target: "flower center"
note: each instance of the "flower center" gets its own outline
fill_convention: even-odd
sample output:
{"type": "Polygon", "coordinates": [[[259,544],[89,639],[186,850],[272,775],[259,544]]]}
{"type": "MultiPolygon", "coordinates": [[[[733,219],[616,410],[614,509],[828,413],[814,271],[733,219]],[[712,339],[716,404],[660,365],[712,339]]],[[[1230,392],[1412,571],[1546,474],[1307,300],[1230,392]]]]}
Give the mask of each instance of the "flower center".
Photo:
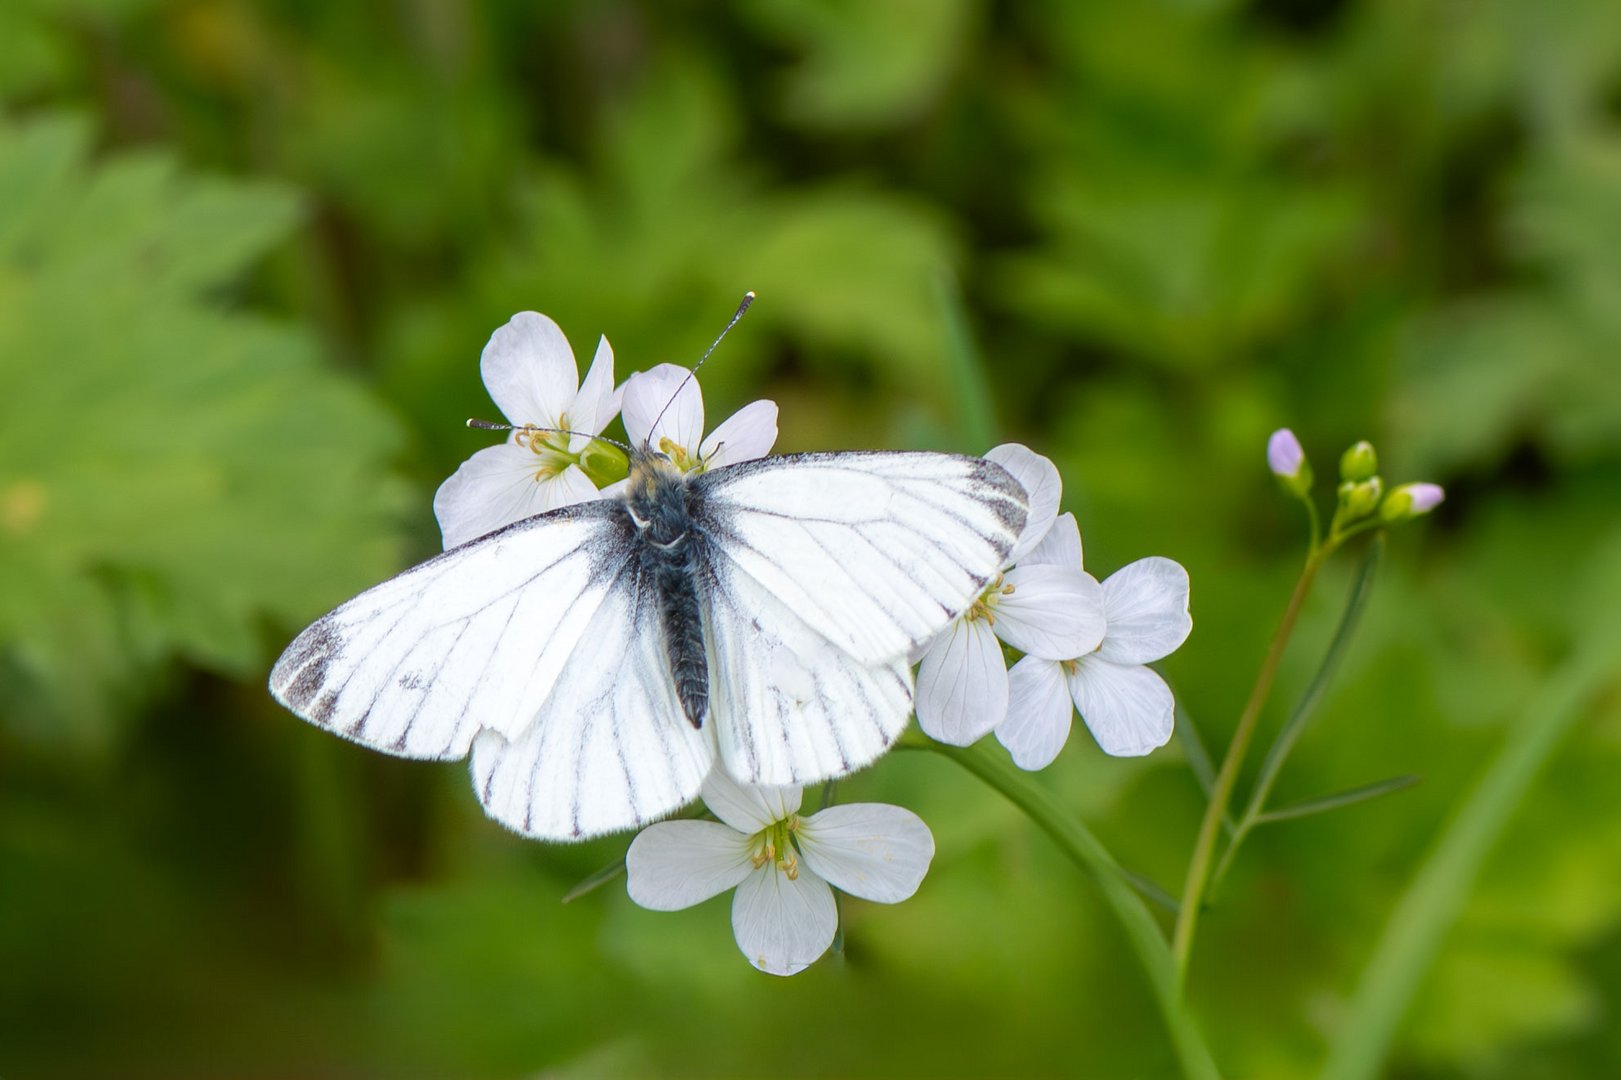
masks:
{"type": "Polygon", "coordinates": [[[995,619],[995,610],[1002,597],[1014,594],[1015,586],[1010,583],[1005,583],[1003,575],[998,573],[964,614],[964,619],[968,621],[981,620],[994,627],[995,619]]]}
{"type": "Polygon", "coordinates": [[[705,466],[703,461],[684,447],[675,443],[667,435],[659,440],[659,450],[669,458],[682,472],[703,471],[705,466]]]}
{"type": "MultiPolygon", "coordinates": [[[[542,482],[560,474],[570,466],[579,464],[580,456],[569,451],[570,436],[560,431],[546,431],[526,425],[515,432],[514,439],[517,444],[530,450],[537,458],[534,480],[542,482]]],[[[559,418],[559,427],[567,429],[568,425],[567,416],[559,418]]]]}
{"type": "Polygon", "coordinates": [[[797,879],[799,872],[798,853],[792,839],[800,824],[800,817],[796,814],[773,823],[754,837],[752,861],[754,868],[760,868],[770,862],[791,880],[797,879]]]}

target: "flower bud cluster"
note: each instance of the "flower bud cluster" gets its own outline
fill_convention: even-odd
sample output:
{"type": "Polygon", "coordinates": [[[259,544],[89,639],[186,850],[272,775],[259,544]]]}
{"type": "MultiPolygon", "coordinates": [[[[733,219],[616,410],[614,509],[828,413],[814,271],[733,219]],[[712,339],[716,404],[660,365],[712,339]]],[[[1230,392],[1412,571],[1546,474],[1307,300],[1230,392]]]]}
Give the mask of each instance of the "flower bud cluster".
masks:
{"type": "MultiPolygon", "coordinates": [[[[1330,531],[1330,537],[1338,537],[1354,527],[1376,524],[1397,524],[1429,513],[1445,499],[1444,490],[1438,485],[1426,482],[1401,484],[1388,491],[1378,471],[1378,458],[1374,445],[1362,439],[1346,449],[1339,459],[1339,482],[1336,489],[1337,505],[1330,531]]],[[[1309,499],[1314,478],[1310,464],[1299,441],[1291,430],[1283,428],[1273,432],[1268,441],[1267,456],[1269,467],[1287,492],[1304,501],[1309,499]]]]}

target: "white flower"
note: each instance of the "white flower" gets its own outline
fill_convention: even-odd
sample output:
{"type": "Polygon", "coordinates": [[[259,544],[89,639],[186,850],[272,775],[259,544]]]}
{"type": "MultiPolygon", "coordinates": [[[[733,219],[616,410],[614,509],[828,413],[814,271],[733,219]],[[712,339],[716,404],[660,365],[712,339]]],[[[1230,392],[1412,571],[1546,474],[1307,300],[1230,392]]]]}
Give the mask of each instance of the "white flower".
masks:
{"type": "Polygon", "coordinates": [[[518,426],[505,443],[478,451],[440,486],[433,501],[447,549],[536,514],[598,497],[597,489],[579,465],[581,453],[618,412],[613,373],[613,353],[605,337],[601,339],[585,382],[581,386],[572,349],[554,321],[535,312],[521,312],[493,333],[481,356],[481,374],[492,399],[511,423],[518,426]],[[573,436],[527,429],[523,426],[574,431],[573,436]]]}
{"type": "Polygon", "coordinates": [[[937,741],[967,746],[1000,725],[1008,715],[1010,686],[1001,641],[1029,655],[1055,661],[1089,652],[1099,644],[1104,631],[1102,592],[1096,581],[1074,564],[1032,562],[1028,557],[1054,525],[1062,485],[1054,463],[1018,444],[1004,444],[985,454],[1019,480],[1030,496],[1030,512],[1024,530],[1002,569],[975,603],[934,640],[923,655],[916,682],[916,713],[921,729],[937,741]]]}
{"type": "Polygon", "coordinates": [[[631,446],[645,446],[667,454],[682,470],[695,471],[761,458],[769,452],[777,436],[778,405],[768,400],[759,400],[742,407],[704,439],[704,409],[700,388],[688,369],[672,364],[663,364],[629,377],[623,391],[624,422],[631,446]]]}
{"type": "MultiPolygon", "coordinates": [[[[1188,611],[1189,579],[1184,567],[1168,558],[1150,557],[1129,564],[1101,583],[1107,630],[1095,650],[1061,661],[1032,654],[1021,659],[1009,673],[1009,703],[1006,720],[994,732],[1021,768],[1037,770],[1052,762],[1068,738],[1074,705],[1102,749],[1113,756],[1140,756],[1164,744],[1171,737],[1175,702],[1165,681],[1145,665],[1166,656],[1180,646],[1192,628],[1188,611]]],[[[1073,515],[1064,514],[1026,561],[1071,567],[1082,566],[1081,536],[1073,515]]]]}
{"type": "Polygon", "coordinates": [[[831,946],[837,927],[837,911],[831,887],[875,902],[896,903],[914,895],[935,853],[932,835],[920,818],[904,808],[881,804],[841,804],[801,818],[798,813],[803,792],[797,787],[743,787],[717,768],[703,786],[703,800],[720,821],[681,820],[656,823],[643,830],[630,845],[626,858],[628,893],[644,908],[667,911],[687,908],[735,887],[731,921],[737,943],[751,964],[768,974],[793,975],[810,965],[831,946]]]}

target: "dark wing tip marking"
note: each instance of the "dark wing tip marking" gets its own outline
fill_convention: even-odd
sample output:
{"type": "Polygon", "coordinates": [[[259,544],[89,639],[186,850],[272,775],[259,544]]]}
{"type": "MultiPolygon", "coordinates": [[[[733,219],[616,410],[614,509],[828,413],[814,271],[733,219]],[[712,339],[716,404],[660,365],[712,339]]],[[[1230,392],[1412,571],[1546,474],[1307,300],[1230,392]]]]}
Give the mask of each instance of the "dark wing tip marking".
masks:
{"type": "Polygon", "coordinates": [[[996,515],[1000,523],[1016,537],[1022,532],[1028,516],[1029,495],[1021,483],[999,464],[984,458],[973,458],[970,472],[971,479],[1003,493],[1008,496],[1008,501],[996,500],[986,500],[986,504],[996,515]]]}
{"type": "Polygon", "coordinates": [[[271,673],[270,686],[273,695],[285,705],[301,715],[305,715],[325,684],[328,671],[335,660],[341,655],[343,643],[328,615],[314,623],[296,638],[278,660],[271,673]]]}

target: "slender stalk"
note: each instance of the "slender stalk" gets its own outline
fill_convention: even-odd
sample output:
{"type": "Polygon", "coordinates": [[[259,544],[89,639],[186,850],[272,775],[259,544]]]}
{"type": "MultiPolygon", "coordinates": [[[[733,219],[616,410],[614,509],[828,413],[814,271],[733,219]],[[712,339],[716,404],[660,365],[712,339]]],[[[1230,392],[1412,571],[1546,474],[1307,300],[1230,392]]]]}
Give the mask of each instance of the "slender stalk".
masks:
{"type": "Polygon", "coordinates": [[[1321,564],[1333,548],[1332,536],[1328,544],[1313,549],[1307,558],[1238,723],[1207,804],[1188,869],[1172,940],[1172,951],[1178,988],[1185,979],[1197,924],[1210,874],[1214,849],[1240,769],[1255,732],[1261,711],[1270,693],[1286,647],[1321,564]]]}
{"type": "Polygon", "coordinates": [[[1184,1077],[1216,1079],[1219,1075],[1207,1045],[1180,997],[1176,968],[1157,920],[1104,846],[1051,794],[983,743],[967,748],[956,748],[903,736],[901,747],[929,749],[957,763],[1014,803],[1057,843],[1060,849],[1097,884],[1107,904],[1121,924],[1143,968],[1171,1038],[1184,1077]]]}
{"type": "Polygon", "coordinates": [[[1229,828],[1230,840],[1212,876],[1210,888],[1215,889],[1224,877],[1242,843],[1262,818],[1268,798],[1285,761],[1339,667],[1371,592],[1375,570],[1383,551],[1383,538],[1380,534],[1368,545],[1349,594],[1344,612],[1316,673],[1282,729],[1268,750],[1250,798],[1236,826],[1229,828]]]}
{"type": "Polygon", "coordinates": [[[1376,537],[1365,551],[1341,618],[1317,671],[1265,758],[1244,818],[1253,818],[1261,813],[1284,762],[1336,672],[1351,640],[1372,589],[1374,573],[1383,551],[1383,538],[1376,537]]]}

